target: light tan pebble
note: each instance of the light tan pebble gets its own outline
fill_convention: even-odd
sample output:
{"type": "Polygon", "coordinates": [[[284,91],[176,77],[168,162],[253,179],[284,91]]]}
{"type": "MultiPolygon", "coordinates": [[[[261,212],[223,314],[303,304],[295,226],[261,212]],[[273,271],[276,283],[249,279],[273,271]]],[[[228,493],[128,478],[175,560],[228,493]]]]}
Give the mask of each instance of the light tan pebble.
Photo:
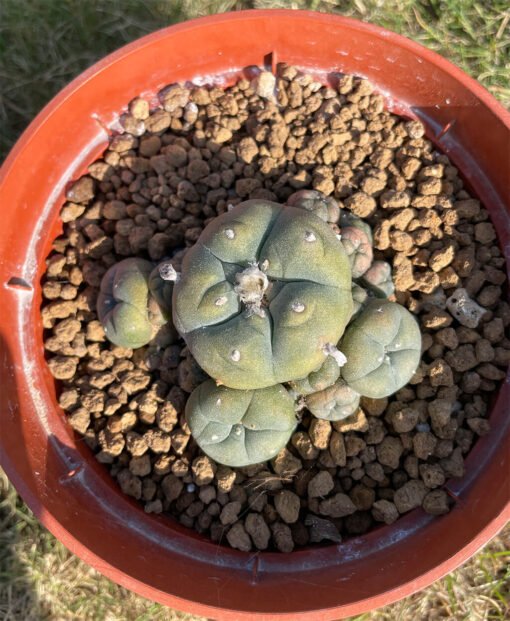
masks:
{"type": "Polygon", "coordinates": [[[145,455],[138,457],[132,457],[129,463],[129,469],[133,475],[143,477],[148,475],[151,471],[151,463],[149,455],[145,453],[145,455]]]}
{"type": "Polygon", "coordinates": [[[236,473],[230,468],[226,466],[218,465],[216,473],[216,479],[217,483],[218,491],[222,493],[229,493],[234,485],[236,478],[236,473]]]}
{"type": "Polygon", "coordinates": [[[180,478],[173,474],[169,474],[164,477],[161,483],[161,487],[166,499],[170,503],[177,499],[181,494],[184,488],[184,483],[180,478]]]}
{"type": "Polygon", "coordinates": [[[272,461],[274,472],[284,478],[293,477],[302,467],[301,461],[291,453],[288,449],[283,448],[272,461]]]}
{"type": "Polygon", "coordinates": [[[309,498],[313,498],[322,497],[326,496],[334,487],[334,483],[333,479],[331,475],[328,471],[324,470],[317,474],[309,481],[307,490],[309,498]]]}
{"type": "Polygon", "coordinates": [[[258,513],[249,513],[246,517],[244,525],[246,531],[250,536],[255,547],[259,550],[264,550],[268,547],[271,536],[271,532],[263,516],[258,513]]]}
{"type": "Polygon", "coordinates": [[[422,505],[425,512],[434,515],[443,515],[449,512],[450,508],[450,503],[447,492],[441,489],[437,489],[429,492],[424,498],[422,505]]]}
{"type": "Polygon", "coordinates": [[[379,522],[383,522],[387,524],[391,524],[397,520],[399,516],[399,513],[394,503],[384,499],[380,499],[375,502],[372,507],[372,515],[374,519],[379,522]]]}
{"type": "Polygon", "coordinates": [[[424,483],[419,480],[411,480],[397,490],[394,495],[394,502],[397,509],[400,514],[405,513],[421,505],[425,496],[428,491],[424,483]]]}
{"type": "Polygon", "coordinates": [[[246,531],[245,528],[241,522],[238,522],[232,526],[227,533],[226,537],[228,542],[230,546],[241,551],[246,552],[251,551],[252,545],[250,537],[246,531]]]}
{"type": "Polygon", "coordinates": [[[314,418],[310,426],[309,431],[309,435],[313,445],[320,450],[327,449],[332,430],[330,422],[326,420],[314,418]]]}
{"type": "Polygon", "coordinates": [[[163,504],[161,500],[160,499],[156,499],[154,500],[146,503],[144,507],[144,511],[147,513],[153,513],[158,514],[163,512],[163,504]]]}
{"type": "Polygon", "coordinates": [[[274,500],[276,509],[283,521],[289,524],[296,522],[298,520],[300,508],[300,499],[298,495],[288,490],[282,490],[276,495],[274,500]]]}
{"type": "Polygon", "coordinates": [[[68,421],[72,428],[79,433],[85,434],[90,423],[91,416],[89,411],[82,407],[80,407],[68,415],[68,421]]]}
{"type": "Polygon", "coordinates": [[[51,373],[56,380],[71,380],[75,375],[79,361],[79,357],[69,356],[56,356],[48,361],[48,366],[51,373]]]}
{"type": "Polygon", "coordinates": [[[276,522],[271,525],[272,536],[275,546],[280,552],[286,553],[290,553],[294,548],[294,543],[291,530],[289,526],[280,522],[276,522]]]}
{"type": "Polygon", "coordinates": [[[296,449],[299,453],[302,459],[307,460],[312,460],[317,458],[319,454],[319,450],[313,445],[308,433],[303,431],[299,431],[294,433],[291,439],[291,443],[296,449]]]}
{"type": "Polygon", "coordinates": [[[344,517],[353,513],[356,511],[356,507],[350,498],[345,493],[338,493],[330,498],[321,501],[319,505],[319,512],[323,515],[335,518],[344,517]]]}
{"type": "Polygon", "coordinates": [[[344,467],[346,464],[346,458],[347,460],[344,438],[343,434],[336,431],[333,431],[331,435],[329,446],[329,450],[333,463],[337,466],[344,467]]]}
{"type": "Polygon", "coordinates": [[[195,459],[192,464],[192,471],[194,475],[194,481],[199,487],[202,486],[209,485],[213,481],[216,470],[216,464],[208,457],[205,454],[195,459]]]}
{"type": "Polygon", "coordinates": [[[333,428],[337,431],[342,433],[346,433],[350,431],[355,431],[364,432],[368,430],[368,422],[365,413],[362,408],[358,408],[358,410],[351,416],[345,419],[333,423],[333,428]]]}

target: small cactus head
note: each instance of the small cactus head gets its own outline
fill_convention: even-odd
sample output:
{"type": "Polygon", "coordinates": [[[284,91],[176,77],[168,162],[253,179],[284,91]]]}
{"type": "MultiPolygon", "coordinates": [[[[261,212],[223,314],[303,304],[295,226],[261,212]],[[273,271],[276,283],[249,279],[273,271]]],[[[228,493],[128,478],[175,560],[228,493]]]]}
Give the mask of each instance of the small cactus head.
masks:
{"type": "Polygon", "coordinates": [[[337,201],[332,196],[327,196],[316,190],[301,190],[292,194],[287,201],[287,205],[309,211],[326,222],[333,223],[337,223],[340,215],[340,208],[337,201]]]}
{"type": "Polygon", "coordinates": [[[334,357],[328,355],[319,369],[309,374],[306,378],[290,382],[290,386],[297,394],[306,395],[323,390],[333,384],[340,377],[340,367],[334,357]]]}
{"type": "Polygon", "coordinates": [[[340,219],[340,225],[341,229],[354,227],[364,232],[369,242],[371,246],[373,242],[373,238],[371,229],[369,225],[363,220],[349,211],[344,210],[341,214],[340,219]]]}
{"type": "Polygon", "coordinates": [[[208,380],[196,388],[187,401],[185,413],[187,423],[196,442],[205,453],[218,463],[234,467],[242,467],[266,461],[274,457],[288,442],[297,424],[294,401],[284,387],[279,384],[258,390],[238,390],[216,385],[213,380],[208,380]]]}
{"type": "Polygon", "coordinates": [[[361,279],[361,284],[370,290],[376,296],[382,298],[386,298],[394,293],[395,289],[392,279],[392,272],[389,263],[381,261],[374,261],[372,265],[363,275],[361,279]]]}
{"type": "Polygon", "coordinates": [[[97,304],[98,317],[102,324],[108,339],[115,344],[123,347],[138,348],[148,343],[153,335],[153,327],[149,319],[148,307],[149,301],[149,293],[148,280],[153,267],[151,263],[142,259],[128,258],[110,267],[102,279],[97,304]]]}
{"type": "Polygon", "coordinates": [[[352,277],[355,279],[363,275],[369,268],[373,260],[373,252],[371,238],[367,235],[366,231],[361,228],[353,226],[341,227],[341,242],[349,258],[352,272],[352,277]]]}
{"type": "Polygon", "coordinates": [[[363,396],[377,399],[391,395],[408,383],[419,364],[421,353],[421,335],[417,322],[408,310],[399,304],[383,300],[374,300],[369,302],[361,313],[348,327],[340,343],[341,348],[347,359],[341,371],[342,377],[350,387],[363,396]]]}
{"type": "Polygon", "coordinates": [[[323,390],[308,395],[305,399],[305,404],[308,409],[315,417],[331,421],[338,421],[348,417],[355,413],[358,408],[360,399],[360,395],[347,384],[344,380],[340,378],[334,384],[323,390]]]}
{"type": "Polygon", "coordinates": [[[362,309],[364,304],[368,301],[369,297],[367,292],[364,288],[353,282],[351,290],[352,294],[353,302],[353,312],[351,317],[351,321],[360,313],[362,309]]]}
{"type": "Polygon", "coordinates": [[[152,263],[143,259],[135,258],[127,258],[109,268],[101,282],[97,305],[97,312],[108,339],[113,343],[120,346],[136,349],[148,344],[166,322],[171,310],[164,300],[165,294],[165,286],[158,281],[158,277],[154,272],[152,263]],[[157,295],[151,294],[153,288],[157,295]]]}

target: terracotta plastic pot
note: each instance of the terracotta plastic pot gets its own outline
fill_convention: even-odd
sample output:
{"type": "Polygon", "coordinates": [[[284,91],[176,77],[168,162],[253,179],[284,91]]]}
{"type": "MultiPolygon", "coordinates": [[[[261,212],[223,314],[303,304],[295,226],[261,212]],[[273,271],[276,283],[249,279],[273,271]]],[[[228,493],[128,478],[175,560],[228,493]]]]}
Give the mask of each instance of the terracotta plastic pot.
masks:
{"type": "Polygon", "coordinates": [[[36,118],[14,148],[1,171],[0,296],[0,359],[1,465],[35,515],[68,548],[111,579],[151,599],[176,608],[219,619],[333,619],[362,612],[389,603],[421,589],[458,566],[496,534],[510,516],[510,452],[509,381],[502,386],[492,408],[490,433],[479,440],[467,460],[467,474],[446,487],[456,502],[451,514],[435,519],[416,509],[392,525],[340,544],[285,554],[267,553],[246,554],[215,545],[169,519],[145,514],[140,506],[121,493],[104,467],[95,462],[88,448],[72,433],[56,400],[56,388],[44,362],[40,309],[41,297],[40,281],[52,241],[61,229],[58,216],[67,182],[81,174],[107,144],[107,129],[133,95],[153,93],[169,82],[218,75],[231,82],[243,67],[285,61],[320,73],[326,79],[329,72],[350,72],[368,77],[385,96],[392,110],[423,120],[430,136],[453,159],[471,188],[488,207],[504,251],[510,261],[508,149],[510,145],[510,116],[483,88],[441,57],[404,38],[377,27],[323,14],[278,10],[225,14],[181,24],[155,33],[130,44],[92,67],[63,90],[36,118]]]}

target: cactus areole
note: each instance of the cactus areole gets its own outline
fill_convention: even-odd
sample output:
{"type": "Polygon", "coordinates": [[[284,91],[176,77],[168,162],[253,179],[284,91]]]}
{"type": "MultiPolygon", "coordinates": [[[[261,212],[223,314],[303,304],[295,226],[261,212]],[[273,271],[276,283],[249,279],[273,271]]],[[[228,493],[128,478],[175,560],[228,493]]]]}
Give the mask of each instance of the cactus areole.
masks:
{"type": "Polygon", "coordinates": [[[180,277],[174,287],[172,308],[174,324],[202,368],[220,383],[231,388],[246,390],[258,389],[302,378],[321,367],[328,353],[328,347],[338,342],[352,314],[351,269],[346,252],[327,223],[306,209],[282,205],[262,200],[249,200],[213,220],[185,256],[180,277]]]}

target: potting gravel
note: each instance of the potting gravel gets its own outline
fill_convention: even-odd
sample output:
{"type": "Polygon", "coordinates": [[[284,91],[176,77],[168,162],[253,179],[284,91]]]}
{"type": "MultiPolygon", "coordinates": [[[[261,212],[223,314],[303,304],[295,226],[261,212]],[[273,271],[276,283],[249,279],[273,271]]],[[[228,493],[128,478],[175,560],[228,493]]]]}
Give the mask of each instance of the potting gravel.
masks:
{"type": "Polygon", "coordinates": [[[465,190],[457,168],[426,139],[422,123],[393,115],[367,80],[342,74],[328,87],[290,66],[279,65],[277,74],[255,70],[230,88],[172,85],[159,92],[159,105],[136,97],[120,119],[124,131],[113,136],[107,149],[67,191],[67,201],[61,211],[64,232],[54,242],[43,281],[42,321],[49,368],[58,383],[59,401],[71,425],[117,480],[123,492],[141,501],[147,513],[164,513],[213,540],[244,551],[274,549],[287,553],[296,547],[363,534],[381,523],[390,524],[417,506],[434,515],[445,514],[453,502],[445,488],[450,478],[464,475],[464,458],[478,437],[489,432],[489,408],[510,360],[510,306],[504,299],[507,278],[494,227],[485,208],[465,190]],[[151,345],[135,351],[108,343],[95,310],[100,281],[107,268],[124,257],[139,256],[157,262],[170,256],[176,269],[209,221],[241,201],[254,197],[282,202],[300,188],[313,188],[336,198],[342,207],[367,220],[374,227],[375,257],[392,263],[396,299],[417,316],[423,334],[423,358],[411,382],[389,399],[363,399],[354,417],[335,423],[312,418],[306,411],[289,444],[271,462],[235,469],[214,463],[197,448],[182,413],[189,393],[206,377],[172,329],[162,330],[151,345]]]}

